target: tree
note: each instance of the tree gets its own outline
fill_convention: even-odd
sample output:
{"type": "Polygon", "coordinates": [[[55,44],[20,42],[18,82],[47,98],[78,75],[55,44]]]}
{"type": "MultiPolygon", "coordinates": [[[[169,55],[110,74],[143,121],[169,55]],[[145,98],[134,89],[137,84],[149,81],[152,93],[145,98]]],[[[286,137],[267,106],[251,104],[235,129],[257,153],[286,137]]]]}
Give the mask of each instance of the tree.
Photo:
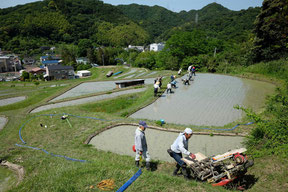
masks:
{"type": "Polygon", "coordinates": [[[74,67],[75,69],[76,67],[76,60],[78,49],[78,47],[74,45],[61,45],[59,48],[61,56],[62,56],[64,66],[65,65],[70,65],[74,67]]]}
{"type": "Polygon", "coordinates": [[[167,41],[165,46],[165,50],[169,52],[173,57],[177,57],[179,62],[181,63],[185,57],[189,57],[196,56],[204,54],[213,54],[215,48],[217,48],[218,52],[223,51],[224,47],[224,43],[220,40],[213,38],[208,38],[205,34],[204,32],[196,30],[195,30],[191,32],[179,32],[171,36],[167,41]]]}
{"type": "Polygon", "coordinates": [[[21,80],[24,81],[30,78],[30,76],[28,72],[24,71],[23,71],[21,76],[21,80]]]}
{"type": "Polygon", "coordinates": [[[86,57],[87,55],[87,50],[93,48],[92,41],[88,39],[80,39],[78,44],[78,48],[79,56],[82,57],[86,57]]]}
{"type": "Polygon", "coordinates": [[[131,23],[123,25],[119,25],[115,27],[109,31],[110,41],[113,46],[121,47],[125,47],[129,45],[142,45],[146,43],[148,41],[149,37],[148,33],[146,31],[136,24],[132,22],[131,23]]]}
{"type": "Polygon", "coordinates": [[[135,66],[138,67],[142,67],[150,69],[153,69],[155,66],[156,62],[157,52],[151,51],[147,52],[145,52],[139,53],[135,61],[135,66]]]}
{"type": "Polygon", "coordinates": [[[254,32],[256,36],[254,42],[254,50],[253,48],[254,58],[253,56],[254,61],[258,62],[262,60],[271,60],[280,58],[287,55],[288,51],[288,0],[264,0],[262,8],[260,13],[257,17],[255,23],[255,27],[254,32]]]}

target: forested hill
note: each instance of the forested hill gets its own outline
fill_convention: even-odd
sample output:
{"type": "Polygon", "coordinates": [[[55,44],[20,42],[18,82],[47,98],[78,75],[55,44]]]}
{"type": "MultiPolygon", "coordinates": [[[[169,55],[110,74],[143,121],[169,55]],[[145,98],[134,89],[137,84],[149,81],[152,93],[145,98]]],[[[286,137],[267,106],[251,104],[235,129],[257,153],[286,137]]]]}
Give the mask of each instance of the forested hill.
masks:
{"type": "Polygon", "coordinates": [[[38,48],[43,45],[50,45],[60,43],[72,43],[77,44],[84,39],[90,39],[94,44],[94,46],[111,46],[122,47],[131,44],[143,45],[158,41],[166,41],[176,31],[191,31],[196,28],[203,30],[210,36],[225,39],[229,39],[233,38],[237,40],[247,38],[246,31],[251,31],[256,15],[260,12],[260,8],[251,8],[247,10],[235,11],[229,10],[218,4],[214,3],[208,5],[200,10],[192,10],[188,12],[183,11],[179,13],[172,12],[162,7],[156,6],[152,7],[134,4],[128,5],[114,6],[106,4],[99,0],[46,0],[4,9],[0,9],[0,47],[4,49],[19,52],[38,48]],[[196,20],[196,12],[198,16],[198,23],[196,20]]]}
{"type": "Polygon", "coordinates": [[[182,11],[178,13],[173,12],[161,7],[157,6],[152,7],[134,4],[128,5],[121,5],[117,6],[127,17],[136,22],[153,36],[160,41],[165,40],[175,31],[190,31],[196,28],[205,31],[210,36],[211,36],[227,40],[232,38],[237,41],[242,41],[247,38],[247,32],[251,32],[256,17],[260,12],[260,7],[250,8],[246,10],[234,11],[228,9],[217,3],[212,3],[199,10],[182,11]]]}
{"type": "Polygon", "coordinates": [[[186,21],[180,17],[179,14],[176,13],[159,6],[153,6],[153,7],[135,4],[130,4],[132,5],[121,5],[117,6],[126,16],[148,31],[148,32],[151,36],[153,40],[159,36],[161,36],[164,32],[182,24],[186,21]]]}

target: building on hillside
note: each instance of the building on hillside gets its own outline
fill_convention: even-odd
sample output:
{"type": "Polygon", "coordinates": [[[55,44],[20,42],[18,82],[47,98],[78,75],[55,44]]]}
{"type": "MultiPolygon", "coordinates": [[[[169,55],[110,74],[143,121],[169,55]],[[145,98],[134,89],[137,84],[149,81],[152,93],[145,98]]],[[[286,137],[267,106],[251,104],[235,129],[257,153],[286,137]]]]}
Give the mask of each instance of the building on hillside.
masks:
{"type": "Polygon", "coordinates": [[[86,64],[90,63],[89,62],[88,58],[82,57],[80,58],[76,58],[76,62],[77,64],[81,64],[81,63],[86,65],[86,64]]]}
{"type": "Polygon", "coordinates": [[[35,59],[34,59],[31,57],[25,57],[22,61],[23,64],[26,65],[33,65],[35,63],[35,59]]]}
{"type": "Polygon", "coordinates": [[[155,52],[163,50],[165,46],[165,44],[163,43],[154,43],[149,45],[150,49],[148,50],[153,51],[157,51],[155,52]]]}
{"type": "Polygon", "coordinates": [[[18,71],[22,69],[22,65],[20,60],[18,56],[12,55],[2,55],[4,56],[0,56],[0,73],[3,72],[11,72],[15,71],[14,72],[18,71]]]}
{"type": "Polygon", "coordinates": [[[70,79],[75,79],[74,70],[72,66],[54,65],[48,65],[46,68],[46,75],[43,76],[48,80],[53,80],[70,79]]]}
{"type": "Polygon", "coordinates": [[[31,73],[34,75],[42,75],[40,74],[45,75],[46,73],[46,69],[37,67],[35,68],[33,68],[28,72],[31,73]]]}
{"type": "Polygon", "coordinates": [[[77,71],[77,75],[80,77],[86,77],[91,76],[91,72],[87,70],[79,70],[81,71],[77,71]]]}
{"type": "Polygon", "coordinates": [[[126,47],[125,50],[133,49],[141,52],[144,52],[144,46],[137,46],[129,45],[127,49],[126,47]]]}
{"type": "Polygon", "coordinates": [[[61,60],[48,60],[40,62],[42,63],[42,65],[46,66],[55,65],[59,65],[61,62],[61,60]]]}
{"type": "Polygon", "coordinates": [[[40,59],[41,64],[45,66],[52,65],[57,65],[61,63],[62,61],[60,56],[48,55],[50,56],[41,56],[40,59]]]}

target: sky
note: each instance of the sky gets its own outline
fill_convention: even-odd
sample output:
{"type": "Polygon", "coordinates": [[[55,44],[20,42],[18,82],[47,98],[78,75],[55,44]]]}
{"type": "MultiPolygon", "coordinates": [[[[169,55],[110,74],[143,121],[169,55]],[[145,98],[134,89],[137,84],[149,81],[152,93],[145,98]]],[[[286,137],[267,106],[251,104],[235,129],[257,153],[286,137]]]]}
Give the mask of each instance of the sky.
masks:
{"type": "MultiPolygon", "coordinates": [[[[250,7],[256,7],[256,6],[260,7],[262,4],[263,0],[101,0],[105,3],[108,3],[114,5],[124,4],[125,5],[135,3],[141,5],[146,5],[151,6],[158,5],[174,12],[179,12],[183,10],[188,11],[194,9],[194,10],[198,10],[211,3],[215,2],[222,5],[228,9],[237,11],[243,9],[247,9],[250,7]]],[[[0,8],[3,8],[12,7],[20,4],[24,4],[32,2],[39,1],[40,0],[0,0],[0,8]]]]}

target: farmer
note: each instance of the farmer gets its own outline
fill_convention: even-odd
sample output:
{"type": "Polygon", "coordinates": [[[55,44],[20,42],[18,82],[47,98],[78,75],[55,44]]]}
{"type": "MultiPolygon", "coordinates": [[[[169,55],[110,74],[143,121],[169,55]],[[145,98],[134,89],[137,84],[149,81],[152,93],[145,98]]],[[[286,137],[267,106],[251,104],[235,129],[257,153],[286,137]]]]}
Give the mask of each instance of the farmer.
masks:
{"type": "Polygon", "coordinates": [[[196,73],[196,69],[193,65],[192,70],[192,76],[194,73],[194,76],[196,76],[195,71],[196,73]]]}
{"type": "Polygon", "coordinates": [[[157,96],[159,87],[159,83],[158,80],[155,84],[154,82],[154,97],[157,96]]]}
{"type": "Polygon", "coordinates": [[[188,77],[187,79],[185,78],[186,79],[182,79],[182,81],[184,85],[190,85],[188,77]]]}
{"type": "Polygon", "coordinates": [[[189,156],[191,159],[195,159],[196,157],[194,154],[188,151],[188,141],[191,137],[193,135],[193,131],[189,128],[187,128],[183,131],[185,132],[180,133],[176,140],[174,142],[171,146],[171,148],[167,150],[170,156],[177,162],[176,167],[176,168],[173,173],[174,176],[176,176],[181,167],[182,168],[182,172],[184,176],[184,178],[189,179],[190,175],[189,171],[187,170],[186,163],[182,160],[182,153],[189,156]]]}
{"type": "Polygon", "coordinates": [[[182,68],[180,68],[178,72],[178,75],[181,75],[182,71],[182,68]]]}
{"type": "Polygon", "coordinates": [[[135,164],[138,168],[139,166],[140,156],[143,156],[146,161],[146,169],[149,170],[150,168],[150,156],[148,150],[148,148],[145,135],[145,129],[148,127],[145,121],[140,121],[139,123],[139,127],[136,129],[135,134],[135,147],[136,151],[135,164]]]}
{"type": "Polygon", "coordinates": [[[172,93],[172,89],[171,91],[172,87],[172,84],[169,82],[168,81],[167,88],[167,95],[169,91],[171,93],[172,93]]]}

